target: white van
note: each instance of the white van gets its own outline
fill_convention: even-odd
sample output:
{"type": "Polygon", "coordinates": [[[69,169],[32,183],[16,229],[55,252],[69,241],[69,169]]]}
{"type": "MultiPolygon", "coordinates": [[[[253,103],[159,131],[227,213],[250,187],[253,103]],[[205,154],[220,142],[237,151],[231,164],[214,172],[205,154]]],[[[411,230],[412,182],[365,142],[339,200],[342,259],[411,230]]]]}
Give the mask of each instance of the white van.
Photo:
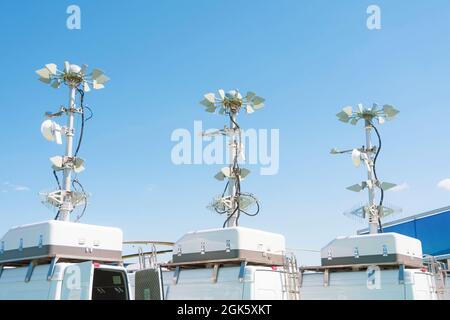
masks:
{"type": "Polygon", "coordinates": [[[223,267],[218,270],[217,279],[211,279],[214,272],[214,268],[206,268],[187,270],[182,270],[179,275],[177,281],[174,280],[174,272],[163,272],[164,297],[168,300],[180,300],[184,299],[195,300],[283,300],[285,293],[283,290],[283,272],[268,267],[256,266],[245,266],[242,276],[240,267],[223,267]]]}
{"type": "Polygon", "coordinates": [[[122,230],[115,228],[62,221],[51,220],[12,228],[0,239],[0,299],[9,300],[13,299],[20,300],[32,299],[41,300],[45,299],[56,300],[99,300],[103,299],[112,300],[125,300],[130,298],[130,292],[126,270],[122,265],[122,230]]]}
{"type": "Polygon", "coordinates": [[[123,267],[100,264],[90,261],[80,263],[56,263],[52,270],[52,266],[48,264],[35,266],[34,270],[30,271],[30,267],[20,267],[3,269],[0,278],[0,300],[127,300],[131,297],[127,278],[126,271],[123,267]]]}
{"type": "Polygon", "coordinates": [[[434,275],[420,269],[388,269],[386,270],[379,270],[375,276],[374,273],[365,271],[349,271],[331,272],[327,275],[321,272],[304,273],[301,281],[300,296],[302,300],[437,300],[438,298],[434,275]]]}
{"type": "Polygon", "coordinates": [[[283,286],[285,273],[280,269],[261,266],[229,266],[227,267],[220,267],[216,271],[214,267],[208,268],[189,269],[166,271],[160,271],[160,269],[148,269],[140,270],[133,274],[130,281],[135,289],[135,294],[136,300],[249,300],[280,300],[287,299],[283,286]]]}

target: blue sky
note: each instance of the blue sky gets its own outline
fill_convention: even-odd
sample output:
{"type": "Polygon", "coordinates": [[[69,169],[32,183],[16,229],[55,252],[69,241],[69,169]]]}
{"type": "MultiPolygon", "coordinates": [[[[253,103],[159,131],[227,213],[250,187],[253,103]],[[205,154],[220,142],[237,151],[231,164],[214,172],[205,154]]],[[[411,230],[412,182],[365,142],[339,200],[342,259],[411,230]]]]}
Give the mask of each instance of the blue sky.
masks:
{"type": "MultiPolygon", "coordinates": [[[[45,112],[67,102],[67,90],[57,91],[40,83],[33,71],[52,61],[60,65],[66,60],[101,68],[112,78],[105,90],[87,93],[86,102],[94,111],[94,119],[89,124],[80,155],[87,160],[87,170],[78,177],[93,197],[83,222],[122,227],[126,239],[175,240],[187,231],[222,226],[223,219],[204,208],[211,198],[222,191],[223,185],[212,178],[221,166],[192,165],[174,166],[169,155],[174,144],[170,139],[173,130],[179,128],[193,129],[194,120],[203,120],[204,127],[221,127],[226,119],[206,113],[198,103],[204,93],[220,88],[252,90],[266,98],[266,108],[251,116],[241,115],[242,127],[280,129],[280,171],[274,176],[253,175],[244,182],[243,188],[258,195],[262,203],[261,214],[255,218],[242,218],[241,225],[284,233],[290,248],[319,249],[335,236],[349,234],[365,226],[343,217],[342,212],[365,200],[365,194],[355,195],[344,188],[364,179],[364,170],[353,168],[349,157],[331,157],[328,151],[333,147],[358,147],[364,143],[362,127],[351,127],[337,121],[335,115],[343,106],[374,102],[394,104],[401,112],[398,119],[381,127],[384,144],[378,167],[380,179],[406,185],[402,192],[388,192],[386,201],[404,209],[404,216],[449,205],[450,192],[437,187],[438,182],[450,176],[448,129],[450,90],[450,3],[446,0],[426,1],[255,1],[216,0],[172,1],[52,1],[40,1],[2,1],[0,16],[1,79],[0,94],[2,98],[0,176],[0,234],[11,226],[52,218],[54,214],[39,202],[38,192],[55,188],[48,157],[62,153],[62,148],[44,140],[38,131],[45,112]],[[382,30],[371,31],[366,28],[366,8],[373,3],[382,9],[382,30]],[[71,4],[80,5],[82,17],[82,30],[68,30],[66,8],[71,4]]],[[[318,263],[317,255],[298,252],[302,263],[318,263]]]]}

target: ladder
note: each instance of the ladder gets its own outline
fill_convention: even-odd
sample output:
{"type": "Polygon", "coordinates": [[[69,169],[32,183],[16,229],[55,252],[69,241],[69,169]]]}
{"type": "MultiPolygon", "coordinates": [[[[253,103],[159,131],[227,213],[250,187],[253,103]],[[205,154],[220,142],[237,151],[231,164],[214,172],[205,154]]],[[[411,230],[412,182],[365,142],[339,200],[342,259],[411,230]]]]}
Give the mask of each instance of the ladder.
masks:
{"type": "Polygon", "coordinates": [[[299,279],[300,279],[299,271],[295,255],[291,254],[286,254],[284,258],[283,273],[283,290],[286,294],[286,300],[300,300],[300,290],[299,292],[300,283],[299,279]]]}
{"type": "Polygon", "coordinates": [[[155,269],[158,267],[157,252],[156,247],[153,243],[152,245],[152,249],[150,253],[144,252],[141,246],[140,248],[139,246],[138,251],[139,265],[141,270],[147,268],[147,262],[148,260],[149,268],[151,269],[155,269]]]}
{"type": "Polygon", "coordinates": [[[446,287],[447,277],[444,265],[440,262],[435,259],[435,257],[428,255],[424,255],[423,259],[424,263],[428,270],[428,272],[432,273],[434,277],[434,282],[436,292],[439,299],[446,299],[446,287]]]}

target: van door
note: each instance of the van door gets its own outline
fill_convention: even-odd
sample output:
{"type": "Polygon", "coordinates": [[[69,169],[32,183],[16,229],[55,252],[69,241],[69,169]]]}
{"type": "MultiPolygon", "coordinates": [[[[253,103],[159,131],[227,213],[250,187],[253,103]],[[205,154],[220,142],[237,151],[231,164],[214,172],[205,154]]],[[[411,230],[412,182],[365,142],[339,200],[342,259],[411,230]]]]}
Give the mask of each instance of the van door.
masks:
{"type": "Polygon", "coordinates": [[[70,265],[65,268],[61,291],[61,300],[91,300],[92,294],[92,290],[94,267],[92,261],[89,261],[81,263],[75,263],[70,265]]]}
{"type": "Polygon", "coordinates": [[[124,269],[120,269],[116,267],[108,267],[104,266],[95,268],[94,273],[92,289],[92,300],[129,300],[129,293],[128,280],[126,272],[124,269]]]}
{"type": "Polygon", "coordinates": [[[254,290],[254,294],[253,299],[258,300],[283,300],[284,296],[283,291],[283,282],[282,273],[278,271],[260,270],[255,271],[254,290]]]}
{"type": "Polygon", "coordinates": [[[413,288],[414,300],[433,300],[437,299],[436,293],[436,289],[433,277],[429,273],[419,272],[414,272],[414,283],[413,288]]]}

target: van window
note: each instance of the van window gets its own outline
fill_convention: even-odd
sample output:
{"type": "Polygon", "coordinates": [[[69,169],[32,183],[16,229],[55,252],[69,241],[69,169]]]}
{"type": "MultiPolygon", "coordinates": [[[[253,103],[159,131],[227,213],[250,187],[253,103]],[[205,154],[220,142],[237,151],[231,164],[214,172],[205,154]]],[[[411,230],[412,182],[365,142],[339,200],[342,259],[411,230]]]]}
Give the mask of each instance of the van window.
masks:
{"type": "Polygon", "coordinates": [[[92,300],[128,300],[128,292],[127,287],[126,274],[122,271],[99,269],[95,269],[94,274],[92,294],[92,300]]]}

